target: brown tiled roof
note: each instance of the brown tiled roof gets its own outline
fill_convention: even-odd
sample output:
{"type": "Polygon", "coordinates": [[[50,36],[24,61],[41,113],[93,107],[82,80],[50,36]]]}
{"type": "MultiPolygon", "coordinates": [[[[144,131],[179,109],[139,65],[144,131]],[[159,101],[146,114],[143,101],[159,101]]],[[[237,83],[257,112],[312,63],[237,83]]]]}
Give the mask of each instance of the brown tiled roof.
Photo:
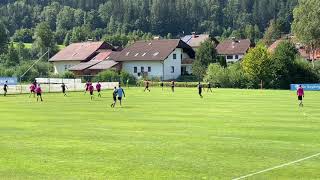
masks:
{"type": "Polygon", "coordinates": [[[72,68],[70,68],[67,70],[74,71],[81,71],[89,68],[99,63],[100,62],[102,61],[100,60],[92,60],[90,61],[81,63],[71,67],[72,68]]]}
{"type": "Polygon", "coordinates": [[[140,41],[136,42],[130,46],[121,51],[119,55],[116,60],[119,61],[142,61],[149,60],[160,61],[164,60],[177,48],[181,48],[185,51],[184,52],[188,53],[191,58],[194,58],[195,54],[194,50],[187,44],[179,39],[173,39],[169,40],[160,40],[144,41],[140,41]]]}
{"type": "Polygon", "coordinates": [[[284,41],[284,39],[281,39],[277,40],[272,44],[269,46],[268,51],[268,52],[273,53],[280,43],[284,41]]]}
{"type": "Polygon", "coordinates": [[[244,39],[240,40],[235,40],[237,41],[232,40],[228,40],[224,41],[218,45],[216,49],[217,49],[217,53],[220,55],[230,55],[241,54],[245,54],[249,49],[251,45],[251,41],[248,39],[244,39]]]}
{"type": "Polygon", "coordinates": [[[118,64],[119,63],[112,60],[104,60],[106,61],[102,61],[95,65],[89,68],[89,70],[106,70],[111,68],[118,64]]]}
{"type": "Polygon", "coordinates": [[[110,55],[112,52],[110,49],[109,51],[105,51],[101,52],[91,59],[90,61],[81,63],[77,65],[73,66],[70,68],[68,69],[71,71],[81,71],[89,68],[101,62],[102,61],[106,60],[110,55]]]}
{"type": "Polygon", "coordinates": [[[83,61],[87,61],[93,57],[97,52],[100,49],[113,49],[113,48],[110,44],[103,42],[84,42],[82,43],[74,43],[70,45],[63,49],[50,59],[49,61],[53,62],[58,61],[83,61]]]}
{"type": "Polygon", "coordinates": [[[208,39],[211,39],[215,44],[219,44],[219,42],[216,38],[209,36],[211,35],[205,34],[198,34],[200,35],[196,34],[198,35],[189,35],[185,36],[182,38],[180,39],[182,40],[192,47],[195,48],[196,48],[200,47],[201,43],[202,43],[208,39]]]}

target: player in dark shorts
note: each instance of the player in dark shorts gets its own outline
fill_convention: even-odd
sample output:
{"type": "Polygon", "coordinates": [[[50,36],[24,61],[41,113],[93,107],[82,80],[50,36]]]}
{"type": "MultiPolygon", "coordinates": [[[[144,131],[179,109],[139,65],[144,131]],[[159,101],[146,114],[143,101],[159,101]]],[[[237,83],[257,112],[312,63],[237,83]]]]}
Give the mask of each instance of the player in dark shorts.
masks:
{"type": "Polygon", "coordinates": [[[90,84],[88,88],[89,92],[90,92],[91,100],[93,100],[93,97],[94,93],[93,95],[94,89],[94,88],[92,84],[90,84]]]}
{"type": "Polygon", "coordinates": [[[164,84],[162,80],[160,84],[160,85],[162,89],[162,92],[164,88],[164,84]]]}
{"type": "Polygon", "coordinates": [[[207,93],[208,92],[210,92],[208,91],[212,92],[212,88],[211,90],[212,87],[210,82],[209,81],[207,85],[208,87],[207,93]]]}
{"type": "Polygon", "coordinates": [[[40,84],[38,84],[36,89],[35,89],[37,96],[37,103],[39,100],[39,96],[42,102],[43,101],[42,96],[42,90],[40,86],[40,84]]]}
{"type": "Polygon", "coordinates": [[[175,92],[175,82],[173,81],[172,80],[171,85],[172,92],[175,92]]]}
{"type": "Polygon", "coordinates": [[[300,102],[299,105],[301,107],[305,106],[303,104],[303,100],[305,93],[304,95],[304,90],[302,86],[300,84],[299,87],[297,90],[298,101],[300,102]]]}
{"type": "Polygon", "coordinates": [[[35,97],[35,92],[36,86],[32,83],[29,88],[30,90],[30,94],[29,99],[33,93],[34,97],[35,97]]]}
{"type": "Polygon", "coordinates": [[[4,92],[4,96],[8,95],[7,94],[8,88],[8,84],[7,86],[8,82],[6,81],[3,87],[4,92]]]}
{"type": "Polygon", "coordinates": [[[145,86],[146,84],[144,91],[144,93],[147,89],[150,93],[149,85],[149,81],[146,81],[145,86]]]}
{"type": "Polygon", "coordinates": [[[89,82],[88,80],[85,85],[85,93],[84,94],[88,93],[86,92],[89,91],[89,87],[91,84],[90,80],[89,82]]]}
{"type": "Polygon", "coordinates": [[[198,84],[198,88],[197,86],[198,90],[198,92],[200,97],[203,98],[202,93],[203,86],[200,81],[198,84]]]}
{"type": "Polygon", "coordinates": [[[118,98],[120,105],[121,107],[122,105],[122,97],[125,97],[125,92],[124,91],[121,87],[121,85],[119,85],[119,87],[117,91],[118,98]]]}
{"type": "Polygon", "coordinates": [[[63,96],[67,96],[66,92],[66,88],[67,88],[65,84],[63,83],[62,83],[61,87],[62,89],[62,93],[65,95],[63,96]]]}
{"type": "Polygon", "coordinates": [[[115,86],[112,94],[113,96],[113,103],[111,105],[112,108],[114,108],[116,104],[117,98],[117,92],[118,92],[116,87],[115,86]]]}
{"type": "Polygon", "coordinates": [[[96,89],[98,93],[98,97],[101,97],[101,87],[102,87],[99,81],[96,85],[96,89]]]}

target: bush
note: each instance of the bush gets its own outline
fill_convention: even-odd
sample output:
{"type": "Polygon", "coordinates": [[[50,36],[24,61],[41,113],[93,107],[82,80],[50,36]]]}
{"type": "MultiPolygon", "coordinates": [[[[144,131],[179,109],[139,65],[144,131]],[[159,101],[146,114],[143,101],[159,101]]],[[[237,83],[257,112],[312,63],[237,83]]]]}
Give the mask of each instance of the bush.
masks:
{"type": "Polygon", "coordinates": [[[113,70],[105,70],[107,71],[100,72],[94,79],[94,81],[109,82],[119,82],[125,84],[127,83],[127,80],[129,80],[129,84],[134,85],[136,84],[136,78],[132,75],[128,73],[123,71],[119,73],[113,70]]]}
{"type": "Polygon", "coordinates": [[[213,64],[209,65],[206,76],[203,81],[209,82],[215,86],[226,88],[246,88],[251,87],[249,83],[248,77],[245,74],[242,69],[240,64],[239,63],[235,63],[231,65],[230,65],[226,68],[225,68],[218,64],[213,64]]]}
{"type": "Polygon", "coordinates": [[[71,79],[75,79],[76,77],[76,76],[73,72],[67,71],[62,75],[62,78],[71,79]]]}

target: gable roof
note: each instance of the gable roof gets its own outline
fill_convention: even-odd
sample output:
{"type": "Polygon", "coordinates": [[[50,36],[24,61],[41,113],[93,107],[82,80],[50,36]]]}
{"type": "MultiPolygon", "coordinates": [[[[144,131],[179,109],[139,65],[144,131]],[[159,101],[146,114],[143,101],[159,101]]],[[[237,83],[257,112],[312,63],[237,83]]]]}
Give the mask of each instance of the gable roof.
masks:
{"type": "Polygon", "coordinates": [[[93,66],[88,69],[91,70],[104,70],[109,69],[113,67],[118,64],[118,62],[111,60],[105,60],[107,61],[102,61],[93,66]]]}
{"type": "Polygon", "coordinates": [[[160,40],[142,41],[138,41],[121,51],[119,55],[116,59],[116,61],[144,61],[148,60],[160,61],[164,60],[177,48],[181,48],[192,58],[194,58],[195,54],[194,50],[187,44],[181,40],[179,39],[171,39],[169,40],[160,40]]]}
{"type": "Polygon", "coordinates": [[[70,45],[63,49],[54,56],[49,60],[50,62],[63,61],[86,61],[92,58],[93,55],[94,57],[99,49],[114,49],[112,48],[114,47],[109,44],[102,41],[100,42],[90,42],[74,43],[70,45]]]}
{"type": "Polygon", "coordinates": [[[210,35],[206,34],[198,34],[200,35],[195,34],[193,35],[189,35],[185,36],[182,38],[180,39],[189,45],[194,48],[196,48],[200,47],[201,43],[205,41],[210,38],[213,41],[217,44],[220,43],[216,39],[211,37],[210,35]]]}
{"type": "Polygon", "coordinates": [[[217,53],[220,55],[229,55],[244,54],[248,51],[251,45],[251,41],[248,39],[244,39],[240,40],[227,40],[222,42],[218,45],[216,49],[217,49],[217,53]]]}
{"type": "Polygon", "coordinates": [[[74,71],[79,71],[84,70],[93,66],[101,62],[102,61],[106,60],[112,52],[113,51],[103,51],[105,52],[101,52],[89,61],[87,62],[83,62],[74,66],[73,66],[67,70],[74,71]]]}

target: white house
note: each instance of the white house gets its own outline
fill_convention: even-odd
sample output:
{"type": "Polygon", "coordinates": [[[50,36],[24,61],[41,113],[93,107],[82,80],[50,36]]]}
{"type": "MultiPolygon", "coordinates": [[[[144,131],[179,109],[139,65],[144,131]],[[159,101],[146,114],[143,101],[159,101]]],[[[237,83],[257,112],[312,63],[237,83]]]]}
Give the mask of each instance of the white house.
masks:
{"type": "Polygon", "coordinates": [[[136,42],[130,46],[121,51],[121,52],[115,61],[122,63],[122,70],[127,72],[133,75],[138,78],[144,76],[149,78],[154,77],[160,78],[164,80],[176,79],[183,74],[192,74],[191,65],[193,61],[190,60],[194,59],[195,55],[194,51],[189,45],[182,41],[178,39],[173,39],[169,40],[163,40],[141,41],[136,42]],[[187,64],[182,64],[183,61],[189,63],[187,64]],[[184,61],[186,59],[190,61],[184,61]]]}
{"type": "Polygon", "coordinates": [[[237,40],[235,39],[230,39],[232,40],[227,40],[220,43],[216,48],[218,55],[221,56],[225,57],[225,58],[228,63],[232,62],[236,62],[241,60],[251,47],[251,41],[248,39],[237,40]]]}
{"type": "Polygon", "coordinates": [[[107,43],[103,42],[84,42],[82,43],[74,43],[70,45],[63,49],[50,59],[49,61],[53,63],[54,69],[54,73],[57,74],[62,74],[67,71],[72,67],[81,64],[79,63],[87,62],[93,59],[98,56],[101,52],[109,50],[110,51],[114,49],[114,47],[107,43]]]}

